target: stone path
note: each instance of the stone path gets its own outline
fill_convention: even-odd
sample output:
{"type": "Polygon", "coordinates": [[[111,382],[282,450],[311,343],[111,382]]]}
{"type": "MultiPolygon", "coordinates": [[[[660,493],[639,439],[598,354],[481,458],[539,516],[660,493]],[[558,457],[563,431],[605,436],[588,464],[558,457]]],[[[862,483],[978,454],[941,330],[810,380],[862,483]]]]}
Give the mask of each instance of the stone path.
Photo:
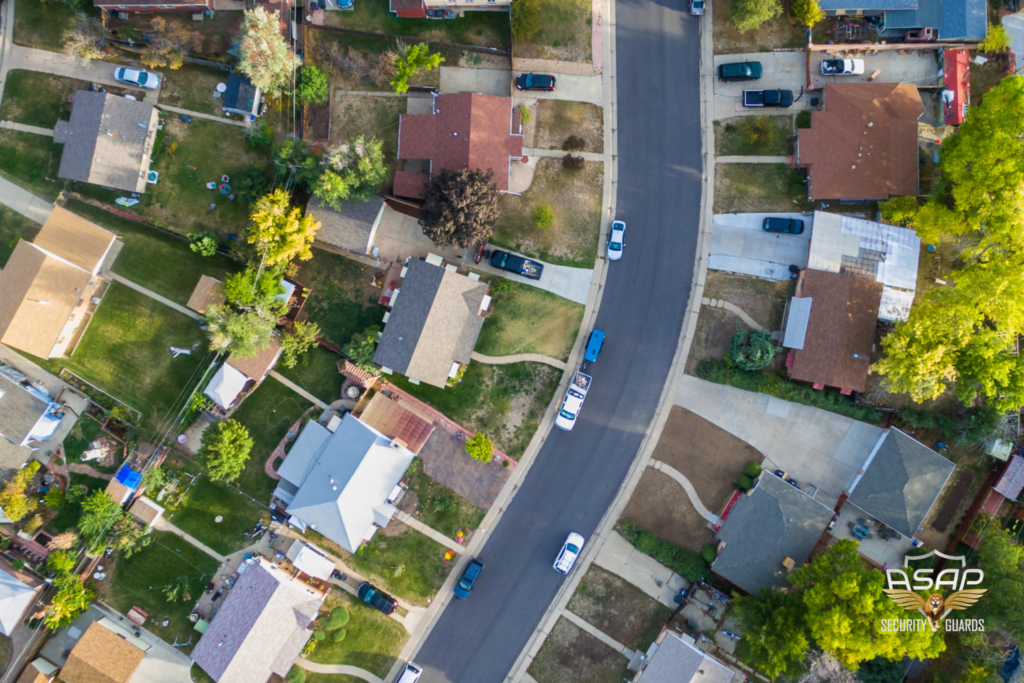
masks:
{"type": "Polygon", "coordinates": [[[18,123],[10,121],[0,121],[0,128],[32,133],[47,136],[52,138],[54,134],[52,129],[50,129],[18,123]]]}
{"type": "Polygon", "coordinates": [[[199,314],[172,301],[154,292],[115,273],[111,273],[111,278],[116,281],[157,301],[193,319],[199,319],[199,314]]]}
{"type": "Polygon", "coordinates": [[[265,462],[264,467],[265,473],[271,478],[275,480],[281,480],[281,476],[276,471],[274,464],[278,458],[285,458],[285,449],[288,443],[292,441],[297,436],[302,420],[301,416],[291,427],[265,462]]]}
{"type": "MultiPolygon", "coordinates": [[[[527,148],[523,147],[523,154],[529,157],[562,158],[570,153],[560,150],[555,150],[536,148],[527,148]]],[[[580,156],[588,161],[604,162],[604,154],[589,152],[571,152],[575,156],[580,156]]]]}
{"type": "Polygon", "coordinates": [[[66,465],[68,471],[108,481],[112,480],[114,475],[99,472],[90,466],[77,463],[70,463],[66,465]]]}
{"type": "Polygon", "coordinates": [[[722,520],[716,515],[708,510],[702,503],[692,484],[684,475],[674,468],[667,464],[652,458],[649,463],[650,467],[666,474],[682,486],[686,493],[691,503],[700,515],[709,522],[717,526],[721,524],[722,520]]]}
{"type": "Polygon", "coordinates": [[[535,362],[548,365],[564,371],[567,367],[565,362],[548,356],[534,353],[517,354],[499,357],[487,356],[476,352],[472,352],[471,359],[485,364],[498,365],[511,364],[521,362],[535,362]]]}
{"type": "Polygon", "coordinates": [[[317,398],[301,387],[272,369],[269,375],[300,395],[313,403],[321,409],[326,409],[329,405],[317,398]]]}
{"type": "Polygon", "coordinates": [[[167,111],[202,119],[215,121],[245,128],[247,124],[243,121],[229,118],[224,116],[220,116],[197,112],[164,104],[158,104],[158,108],[167,111]]]}
{"type": "Polygon", "coordinates": [[[399,509],[395,515],[398,520],[443,545],[460,554],[465,553],[465,548],[454,540],[437,531],[418,520],[403,512],[399,509]]]}
{"type": "Polygon", "coordinates": [[[766,330],[743,310],[731,303],[723,300],[702,298],[702,305],[706,305],[712,307],[724,309],[738,316],[745,324],[754,329],[760,331],[766,330]]]}
{"type": "Polygon", "coordinates": [[[770,164],[789,163],[789,157],[785,156],[720,156],[716,158],[716,163],[757,163],[770,164]]]}
{"type": "Polygon", "coordinates": [[[315,673],[330,674],[345,674],[362,679],[371,683],[383,683],[383,680],[368,671],[355,667],[344,665],[329,665],[314,663],[300,656],[297,664],[304,669],[315,673]]]}

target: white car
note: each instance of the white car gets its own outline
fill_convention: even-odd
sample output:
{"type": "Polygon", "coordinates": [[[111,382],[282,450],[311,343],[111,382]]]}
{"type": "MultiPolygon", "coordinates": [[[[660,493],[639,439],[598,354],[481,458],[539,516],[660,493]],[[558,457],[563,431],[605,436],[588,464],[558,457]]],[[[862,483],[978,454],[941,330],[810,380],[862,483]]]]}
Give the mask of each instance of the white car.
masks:
{"type": "Polygon", "coordinates": [[[553,565],[554,569],[563,574],[568,574],[572,569],[576,560],[581,552],[585,542],[583,537],[579,533],[572,532],[568,536],[559,553],[553,565]]]}
{"type": "Polygon", "coordinates": [[[114,75],[114,79],[119,82],[151,90],[157,90],[160,86],[160,76],[154,72],[124,67],[115,68],[114,75]]]}
{"type": "Polygon", "coordinates": [[[555,425],[564,431],[571,431],[579,415],[590,385],[592,381],[592,377],[582,372],[576,372],[568,388],[559,411],[555,419],[555,425]]]}
{"type": "Polygon", "coordinates": [[[624,235],[626,228],[626,222],[619,220],[614,220],[611,224],[606,253],[609,260],[617,261],[621,259],[624,245],[624,235]]]}
{"type": "Polygon", "coordinates": [[[821,74],[827,76],[857,75],[861,75],[865,73],[865,62],[861,59],[834,59],[830,60],[823,60],[820,66],[821,74]]]}

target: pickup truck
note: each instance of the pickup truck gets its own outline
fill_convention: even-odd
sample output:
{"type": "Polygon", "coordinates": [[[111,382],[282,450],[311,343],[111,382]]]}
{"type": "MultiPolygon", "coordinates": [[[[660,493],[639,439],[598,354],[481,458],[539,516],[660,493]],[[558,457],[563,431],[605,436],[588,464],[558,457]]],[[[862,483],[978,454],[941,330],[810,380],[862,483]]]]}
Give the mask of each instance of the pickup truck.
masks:
{"type": "Polygon", "coordinates": [[[577,370],[571,382],[555,420],[556,426],[566,431],[571,431],[580,413],[584,401],[592,381],[592,377],[577,370]]]}
{"type": "Polygon", "coordinates": [[[787,108],[793,105],[793,92],[789,90],[745,90],[743,93],[743,107],[774,107],[787,108]]]}
{"type": "Polygon", "coordinates": [[[536,280],[540,280],[544,265],[509,253],[498,250],[493,250],[490,261],[492,267],[511,272],[516,273],[526,278],[536,280]]]}

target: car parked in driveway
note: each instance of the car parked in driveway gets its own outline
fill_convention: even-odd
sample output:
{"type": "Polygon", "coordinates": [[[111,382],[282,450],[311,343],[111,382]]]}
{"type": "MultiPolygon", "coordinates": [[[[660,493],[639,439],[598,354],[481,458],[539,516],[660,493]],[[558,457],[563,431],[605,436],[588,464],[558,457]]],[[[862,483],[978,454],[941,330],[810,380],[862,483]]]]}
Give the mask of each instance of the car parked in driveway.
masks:
{"type": "Polygon", "coordinates": [[[392,614],[395,610],[398,602],[392,597],[374,586],[368,582],[361,583],[357,590],[357,595],[362,601],[386,615],[392,614]]]}
{"type": "Polygon", "coordinates": [[[787,90],[776,89],[774,90],[745,90],[743,93],[743,107],[770,107],[787,108],[792,106],[794,100],[792,90],[787,90]]]}
{"type": "Polygon", "coordinates": [[[554,563],[554,569],[561,573],[566,574],[570,572],[583,548],[585,542],[583,537],[579,533],[572,532],[568,536],[559,553],[554,563]]]}
{"type": "Polygon", "coordinates": [[[124,67],[117,67],[114,72],[114,79],[119,82],[147,89],[154,90],[160,88],[160,78],[158,74],[148,71],[124,67]]]}
{"type": "Polygon", "coordinates": [[[555,76],[550,74],[532,74],[523,73],[517,77],[515,82],[517,90],[528,91],[554,91],[556,82],[555,76]]]}
{"type": "Polygon", "coordinates": [[[798,235],[803,233],[804,227],[804,220],[776,217],[769,217],[764,219],[762,227],[763,232],[789,234],[798,235]]]}
{"type": "Polygon", "coordinates": [[[609,235],[606,252],[609,260],[617,261],[621,259],[624,246],[624,235],[626,228],[626,222],[619,220],[614,220],[610,227],[609,235]]]}
{"type": "Polygon", "coordinates": [[[468,598],[479,577],[484,565],[479,559],[473,558],[467,565],[460,579],[454,588],[453,593],[457,599],[464,599],[468,598]]]}
{"type": "Polygon", "coordinates": [[[721,82],[731,82],[754,81],[761,78],[763,72],[761,62],[735,62],[737,63],[721,64],[718,68],[718,77],[721,82]]]}
{"type": "Polygon", "coordinates": [[[821,74],[827,76],[856,75],[861,75],[865,73],[865,62],[861,59],[833,59],[829,60],[823,60],[820,65],[821,74]]]}

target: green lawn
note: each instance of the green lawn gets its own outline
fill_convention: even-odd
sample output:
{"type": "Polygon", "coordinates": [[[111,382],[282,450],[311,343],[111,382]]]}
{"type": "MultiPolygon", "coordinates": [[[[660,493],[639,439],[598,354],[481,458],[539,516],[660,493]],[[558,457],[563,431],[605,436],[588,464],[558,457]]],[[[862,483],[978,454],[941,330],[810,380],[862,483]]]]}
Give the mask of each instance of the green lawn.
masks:
{"type": "Polygon", "coordinates": [[[419,504],[417,518],[428,526],[447,536],[454,538],[457,531],[466,528],[473,530],[477,529],[485,516],[485,511],[428,476],[424,472],[422,459],[417,457],[405,475],[409,478],[409,489],[416,493],[419,504]],[[456,508],[451,511],[441,512],[436,509],[436,503],[439,497],[449,495],[456,501],[456,508]]]}
{"type": "Polygon", "coordinates": [[[476,345],[476,351],[485,355],[500,356],[522,353],[539,353],[563,360],[567,360],[577,334],[584,311],[584,306],[531,286],[519,283],[509,282],[501,287],[509,287],[510,292],[494,295],[491,313],[487,317],[476,345]]]}
{"type": "MultiPolygon", "coordinates": [[[[349,611],[351,619],[346,627],[347,636],[342,642],[336,643],[328,639],[319,643],[308,659],[314,663],[350,665],[365,669],[381,678],[385,677],[396,659],[408,637],[401,624],[353,598],[347,593],[339,589],[333,589],[327,598],[321,611],[328,612],[338,606],[342,606],[349,611]]],[[[335,678],[311,679],[312,673],[306,671],[306,680],[322,680],[334,682],[335,678]]]]}
{"type": "Polygon", "coordinates": [[[714,209],[717,213],[801,211],[814,207],[807,201],[807,185],[801,181],[806,178],[806,170],[794,169],[786,164],[723,163],[716,166],[714,209]]]}
{"type": "Polygon", "coordinates": [[[313,672],[305,671],[305,683],[362,683],[363,679],[343,674],[322,674],[313,672]]]}
{"type": "Polygon", "coordinates": [[[763,116],[740,117],[722,122],[715,122],[716,156],[785,156],[792,153],[793,121],[792,116],[763,116]]]}
{"type": "MultiPolygon", "coordinates": [[[[72,27],[74,18],[77,12],[60,3],[44,3],[37,0],[24,0],[16,5],[13,39],[16,44],[57,52],[62,49],[64,32],[72,27]]],[[[84,14],[99,18],[101,11],[90,3],[84,3],[84,14]]]]}
{"type": "MultiPolygon", "coordinates": [[[[81,503],[64,504],[46,526],[46,530],[54,535],[67,531],[75,531],[81,514],[81,503]]],[[[88,493],[105,490],[109,482],[105,480],[71,472],[70,477],[70,487],[86,486],[88,493]]]]}
{"type": "Polygon", "coordinates": [[[364,544],[348,561],[354,569],[371,580],[377,582],[389,592],[415,605],[426,606],[442,585],[452,566],[442,559],[447,549],[439,543],[419,532],[410,528],[397,536],[389,537],[379,531],[370,542],[364,544]]]}
{"type": "Polygon", "coordinates": [[[231,73],[225,70],[193,64],[184,64],[177,70],[163,69],[164,79],[160,94],[160,103],[193,111],[220,116],[223,116],[222,101],[213,97],[217,83],[226,81],[231,73]]]}
{"type": "Polygon", "coordinates": [[[223,256],[203,257],[192,251],[186,241],[126,219],[94,206],[78,201],[69,203],[64,207],[103,227],[115,232],[123,243],[123,247],[113,267],[114,272],[182,305],[186,304],[201,275],[207,275],[223,281],[227,275],[240,269],[242,264],[223,256]],[[167,268],[172,262],[175,267],[167,268]]]}
{"type": "Polygon", "coordinates": [[[19,239],[33,240],[38,233],[41,225],[6,206],[0,205],[0,268],[4,267],[19,239]]]}
{"type": "MultiPolygon", "coordinates": [[[[186,643],[191,639],[193,647],[201,637],[187,617],[205,587],[220,566],[218,561],[170,532],[152,531],[153,540],[150,545],[128,558],[118,555],[106,580],[95,584],[101,600],[124,614],[136,605],[149,615],[145,626],[168,643],[186,643]],[[191,600],[171,603],[167,601],[162,589],[178,577],[184,577],[189,581],[191,600]],[[166,627],[161,625],[165,619],[170,622],[166,627]]],[[[181,648],[186,653],[191,651],[191,647],[181,648]]]]}
{"type": "Polygon", "coordinates": [[[317,346],[300,356],[295,367],[289,369],[280,364],[276,368],[280,373],[326,403],[330,404],[341,397],[341,387],[345,378],[337,370],[337,362],[342,358],[337,354],[321,346],[317,346]]]}
{"type": "Polygon", "coordinates": [[[69,119],[71,109],[71,97],[76,90],[88,89],[90,82],[25,70],[13,70],[9,74],[3,90],[3,102],[0,106],[0,119],[47,128],[53,128],[59,119],[69,119]]]}
{"type": "Polygon", "coordinates": [[[509,25],[509,15],[507,11],[470,11],[455,19],[440,21],[428,19],[398,18],[389,11],[389,0],[359,0],[351,11],[326,12],[326,24],[353,29],[414,38],[421,40],[458,43],[464,45],[483,46],[507,49],[511,46],[511,31],[509,25]]]}
{"type": "Polygon", "coordinates": [[[377,303],[378,291],[368,286],[377,269],[339,255],[313,248],[313,258],[309,261],[300,263],[299,280],[311,288],[311,294],[305,303],[304,312],[309,321],[320,325],[323,339],[340,348],[348,343],[352,335],[372,325],[380,325],[383,330],[382,318],[387,309],[377,303]]]}
{"type": "Polygon", "coordinates": [[[255,442],[245,469],[237,482],[239,487],[261,502],[269,505],[271,494],[276,486],[276,481],[267,476],[264,470],[265,462],[292,425],[312,404],[273,378],[269,377],[246,399],[232,417],[246,427],[255,442]]]}
{"type": "MultiPolygon", "coordinates": [[[[115,442],[119,443],[110,436],[102,433],[102,427],[99,421],[87,415],[82,415],[63,442],[63,449],[68,462],[81,463],[81,454],[89,449],[91,442],[102,436],[115,442]]],[[[117,471],[118,465],[108,466],[101,466],[95,460],[84,463],[96,470],[103,473],[112,474],[117,471]]],[[[122,453],[118,453],[118,462],[120,462],[122,453]]]]}
{"type": "Polygon", "coordinates": [[[0,131],[0,175],[44,199],[54,200],[64,187],[64,181],[57,178],[63,146],[54,144],[52,138],[32,133],[4,129],[0,131]]]}
{"type": "Polygon", "coordinates": [[[550,59],[590,63],[592,59],[591,43],[592,35],[592,3],[588,0],[538,0],[538,13],[541,18],[540,28],[529,42],[517,42],[512,50],[516,57],[550,59]]]}
{"type": "Polygon", "coordinates": [[[168,521],[222,555],[226,555],[250,545],[243,535],[251,531],[260,518],[269,521],[269,509],[252,502],[248,497],[222,482],[214,482],[204,473],[199,476],[189,489],[184,502],[171,515],[168,521]],[[217,516],[224,517],[220,523],[215,521],[217,516]]]}

